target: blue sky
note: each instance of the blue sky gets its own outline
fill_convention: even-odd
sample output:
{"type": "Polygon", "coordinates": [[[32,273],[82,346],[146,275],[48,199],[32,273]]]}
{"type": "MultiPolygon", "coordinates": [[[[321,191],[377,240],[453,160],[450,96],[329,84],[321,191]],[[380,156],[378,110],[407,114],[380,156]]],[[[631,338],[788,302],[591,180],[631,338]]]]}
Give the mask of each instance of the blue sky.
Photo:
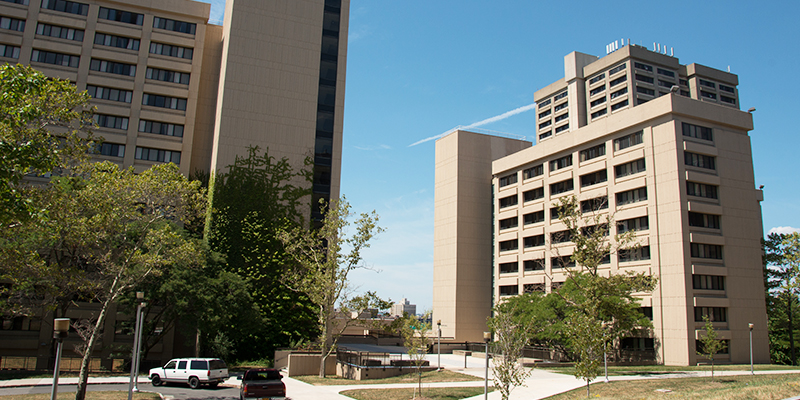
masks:
{"type": "MultiPolygon", "coordinates": [[[[649,2],[641,1],[578,1],[570,2],[518,0],[403,0],[351,0],[342,173],[342,191],[357,211],[377,210],[386,231],[374,240],[372,248],[364,253],[367,265],[378,271],[360,271],[353,276],[354,284],[396,301],[405,296],[421,310],[431,308],[432,289],[434,166],[434,141],[409,146],[460,125],[466,126],[532,104],[535,91],[563,77],[563,57],[573,51],[603,56],[607,42],[623,39],[652,48],[654,41],[672,48],[682,64],[697,63],[738,74],[741,109],[755,107],[754,130],[750,133],[757,185],[765,185],[765,200],[762,204],[765,233],[777,227],[800,227],[800,194],[794,176],[800,162],[795,149],[800,149],[800,124],[791,120],[800,109],[800,54],[798,50],[800,2],[690,1],[649,2]]],[[[534,138],[534,111],[528,111],[482,126],[486,129],[534,138]]],[[[206,0],[212,3],[211,19],[221,19],[224,0],[206,0]]]]}

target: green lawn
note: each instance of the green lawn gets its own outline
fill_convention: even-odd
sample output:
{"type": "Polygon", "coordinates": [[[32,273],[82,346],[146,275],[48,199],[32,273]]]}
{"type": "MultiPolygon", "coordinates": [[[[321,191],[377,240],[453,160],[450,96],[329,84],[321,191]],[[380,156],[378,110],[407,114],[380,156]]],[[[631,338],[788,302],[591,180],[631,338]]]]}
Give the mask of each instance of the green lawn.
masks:
{"type": "MultiPolygon", "coordinates": [[[[403,389],[365,389],[345,391],[341,392],[341,394],[357,400],[409,400],[416,394],[415,390],[411,388],[403,389]]],[[[469,387],[467,388],[423,388],[424,399],[429,400],[456,400],[475,396],[483,394],[484,388],[475,388],[469,387]]]]}
{"type": "MultiPolygon", "coordinates": [[[[128,393],[119,391],[103,392],[95,392],[87,391],[86,396],[86,400],[127,400],[128,393]]],[[[38,394],[16,395],[12,397],[16,400],[50,400],[50,393],[46,394],[38,394]]],[[[138,400],[159,400],[161,399],[159,395],[154,393],[140,393],[133,393],[133,399],[138,400]]],[[[75,398],[75,393],[59,393],[57,397],[58,400],[71,400],[75,398]]]]}
{"type": "MultiPolygon", "coordinates": [[[[650,366],[608,366],[609,376],[643,375],[654,375],[672,373],[687,372],[710,371],[711,365],[691,366],[674,366],[652,365],[650,366]]],[[[735,365],[728,364],[724,365],[714,365],[714,371],[750,371],[750,364],[743,365],[739,364],[735,365]]],[[[777,370],[800,370],[799,366],[773,365],[754,365],[754,370],[758,371],[777,370]]],[[[549,367],[544,364],[537,364],[535,368],[541,368],[542,370],[570,375],[574,373],[574,367],[549,367]]]]}

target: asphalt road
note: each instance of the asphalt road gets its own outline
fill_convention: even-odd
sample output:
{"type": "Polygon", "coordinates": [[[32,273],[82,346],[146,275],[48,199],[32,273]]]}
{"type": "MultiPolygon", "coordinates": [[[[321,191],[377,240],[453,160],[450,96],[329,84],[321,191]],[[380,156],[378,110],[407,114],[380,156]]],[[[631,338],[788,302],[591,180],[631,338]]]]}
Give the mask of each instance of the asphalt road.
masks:
{"type": "MultiPolygon", "coordinates": [[[[150,383],[137,385],[140,391],[153,392],[158,392],[166,396],[169,396],[177,400],[231,400],[238,399],[239,393],[239,388],[221,387],[214,388],[202,387],[194,390],[185,385],[164,385],[154,388],[150,383]]],[[[50,393],[52,386],[35,386],[33,387],[23,387],[0,389],[0,396],[11,396],[25,394],[31,394],[50,393]]],[[[88,386],[88,391],[128,391],[128,384],[98,384],[88,386]]],[[[58,389],[59,393],[75,393],[77,385],[59,385],[58,389]]]]}

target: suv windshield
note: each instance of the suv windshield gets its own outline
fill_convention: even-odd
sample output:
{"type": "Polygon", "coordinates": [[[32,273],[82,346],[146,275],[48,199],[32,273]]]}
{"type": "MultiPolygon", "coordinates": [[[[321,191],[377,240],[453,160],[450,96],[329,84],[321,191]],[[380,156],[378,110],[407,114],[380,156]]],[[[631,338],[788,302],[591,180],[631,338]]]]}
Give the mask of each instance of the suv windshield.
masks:
{"type": "Polygon", "coordinates": [[[227,367],[224,361],[223,361],[219,359],[209,360],[210,368],[210,369],[214,370],[221,369],[226,369],[227,367]]]}

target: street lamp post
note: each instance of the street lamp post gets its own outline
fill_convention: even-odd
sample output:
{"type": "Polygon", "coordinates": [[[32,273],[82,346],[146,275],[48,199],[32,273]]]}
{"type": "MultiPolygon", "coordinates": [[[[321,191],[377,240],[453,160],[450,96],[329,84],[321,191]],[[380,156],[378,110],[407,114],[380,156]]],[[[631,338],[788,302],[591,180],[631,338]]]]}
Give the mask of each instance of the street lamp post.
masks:
{"type": "Polygon", "coordinates": [[[128,400],[131,400],[133,392],[138,392],[139,354],[140,354],[143,319],[142,310],[146,306],[146,302],[144,302],[144,292],[136,292],[137,303],[138,301],[135,325],[134,340],[131,361],[131,369],[128,396],[128,400]]]}
{"type": "Polygon", "coordinates": [[[51,392],[51,400],[55,400],[57,396],[59,375],[61,352],[62,354],[63,340],[68,334],[70,319],[66,318],[58,318],[54,320],[54,327],[53,338],[57,340],[57,346],[55,363],[54,368],[53,382],[51,392]]]}
{"type": "Polygon", "coordinates": [[[438,333],[437,342],[437,371],[441,370],[440,356],[441,352],[440,353],[441,337],[441,332],[442,334],[441,327],[441,322],[440,318],[437,322],[438,333]]]}
{"type": "Polygon", "coordinates": [[[753,364],[753,330],[754,326],[753,322],[748,324],[749,330],[750,350],[750,357],[751,375],[754,375],[753,364]]]}
{"type": "Polygon", "coordinates": [[[491,338],[491,332],[483,332],[483,336],[485,344],[485,376],[484,399],[488,399],[488,380],[489,358],[489,342],[491,338]]]}

